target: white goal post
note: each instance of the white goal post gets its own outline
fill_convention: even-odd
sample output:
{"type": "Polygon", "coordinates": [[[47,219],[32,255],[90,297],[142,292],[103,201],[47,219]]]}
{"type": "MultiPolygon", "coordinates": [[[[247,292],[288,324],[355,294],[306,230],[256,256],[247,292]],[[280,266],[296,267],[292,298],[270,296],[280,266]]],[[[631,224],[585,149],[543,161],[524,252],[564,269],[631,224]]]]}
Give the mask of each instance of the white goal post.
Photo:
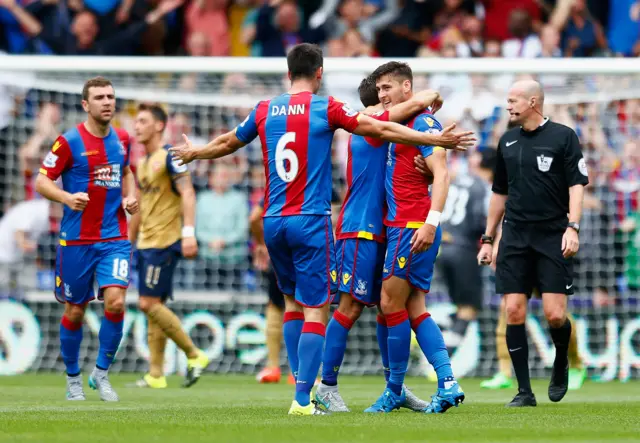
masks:
{"type": "MultiPolygon", "coordinates": [[[[610,58],[602,59],[470,59],[416,58],[395,60],[408,63],[414,72],[414,90],[432,88],[441,92],[446,104],[436,116],[445,124],[456,121],[460,129],[475,131],[483,148],[492,148],[506,127],[506,94],[515,79],[529,76],[540,80],[545,91],[545,112],[555,120],[573,127],[580,137],[590,169],[592,186],[583,219],[583,243],[576,269],[577,293],[569,303],[577,319],[581,353],[590,374],[604,380],[637,378],[640,373],[640,315],[639,286],[640,213],[635,227],[621,226],[625,220],[635,220],[640,186],[619,174],[635,149],[640,153],[640,64],[637,59],[610,58]],[[602,306],[603,296],[610,304],[602,306]]],[[[165,141],[176,144],[184,131],[199,143],[238,125],[257,102],[285,92],[288,85],[285,58],[105,57],[0,56],[0,123],[8,122],[0,131],[0,149],[5,149],[4,165],[0,165],[0,204],[7,208],[29,197],[33,170],[50,145],[33,146],[29,144],[44,118],[60,133],[85,118],[79,105],[83,81],[101,74],[114,82],[119,110],[113,123],[132,132],[136,105],[140,102],[154,101],[166,105],[170,118],[165,141]],[[43,103],[53,106],[44,117],[43,103]]],[[[252,372],[264,364],[264,321],[261,312],[266,302],[265,278],[252,267],[248,232],[236,237],[240,256],[225,262],[206,256],[181,263],[177,271],[174,308],[186,321],[193,337],[214,359],[211,370],[222,372],[252,372]]],[[[53,302],[51,268],[55,256],[54,239],[50,237],[14,271],[17,303],[0,299],[0,374],[11,374],[29,370],[61,370],[57,333],[61,307],[53,302]]],[[[454,368],[459,375],[490,376],[496,370],[494,329],[499,311],[490,270],[484,269],[485,310],[471,326],[453,358],[454,368]]],[[[362,78],[387,60],[378,58],[325,58],[322,94],[333,95],[360,109],[357,88],[362,78]]],[[[342,372],[357,374],[381,373],[375,338],[375,315],[367,311],[352,332],[342,372]]],[[[230,189],[245,196],[249,207],[257,201],[265,184],[258,140],[225,163],[230,170],[230,189]]],[[[143,371],[148,357],[144,317],[135,309],[135,278],[132,285],[126,335],[113,370],[143,371]]],[[[532,375],[547,376],[554,354],[540,307],[534,303],[528,327],[532,341],[532,375]]],[[[436,270],[429,304],[434,317],[446,331],[454,309],[436,270]]],[[[334,187],[339,195],[344,186],[346,142],[344,134],[335,135],[334,187]]],[[[89,363],[97,348],[96,326],[100,308],[92,305],[83,350],[84,365],[89,363]]],[[[192,167],[199,198],[206,193],[212,165],[202,161],[192,167]]],[[[184,371],[184,361],[173,347],[167,353],[168,371],[184,371]]],[[[468,172],[464,155],[452,154],[451,168],[461,175],[468,172]]],[[[423,373],[427,367],[420,361],[413,365],[413,373],[423,373]]],[[[51,133],[41,136],[50,142],[51,133]]]]}

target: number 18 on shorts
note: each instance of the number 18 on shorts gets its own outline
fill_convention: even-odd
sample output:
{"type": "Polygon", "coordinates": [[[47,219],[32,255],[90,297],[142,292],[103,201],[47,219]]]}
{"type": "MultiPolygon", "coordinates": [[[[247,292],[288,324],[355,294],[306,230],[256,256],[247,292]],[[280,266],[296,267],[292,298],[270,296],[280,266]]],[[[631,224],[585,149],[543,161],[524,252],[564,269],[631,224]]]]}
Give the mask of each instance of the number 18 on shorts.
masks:
{"type": "Polygon", "coordinates": [[[55,296],[59,302],[80,305],[85,304],[95,298],[94,285],[96,281],[99,289],[98,298],[102,298],[102,291],[108,287],[118,287],[127,288],[130,280],[130,269],[131,243],[125,239],[120,241],[104,242],[86,245],[59,246],[57,251],[56,264],[56,279],[55,296]]]}

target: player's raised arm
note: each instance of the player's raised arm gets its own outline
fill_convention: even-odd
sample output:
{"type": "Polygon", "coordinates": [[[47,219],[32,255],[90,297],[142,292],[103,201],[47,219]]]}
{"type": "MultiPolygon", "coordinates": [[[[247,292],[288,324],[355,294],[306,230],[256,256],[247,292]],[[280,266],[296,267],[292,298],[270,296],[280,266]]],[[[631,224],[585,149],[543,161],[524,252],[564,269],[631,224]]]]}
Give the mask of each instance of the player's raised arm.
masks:
{"type": "Polygon", "coordinates": [[[455,125],[450,126],[440,133],[428,133],[419,132],[397,123],[380,121],[367,116],[360,114],[359,119],[359,124],[352,132],[358,135],[380,138],[389,142],[419,146],[421,145],[430,146],[439,146],[446,149],[453,149],[466,151],[468,147],[473,146],[475,140],[470,132],[458,133],[453,132],[455,125]]]}
{"type": "Polygon", "coordinates": [[[429,90],[424,90],[415,94],[407,101],[392,106],[389,110],[389,121],[399,123],[404,122],[414,116],[428,108],[432,107],[432,113],[434,113],[441,108],[443,101],[440,95],[437,91],[429,90]]]}

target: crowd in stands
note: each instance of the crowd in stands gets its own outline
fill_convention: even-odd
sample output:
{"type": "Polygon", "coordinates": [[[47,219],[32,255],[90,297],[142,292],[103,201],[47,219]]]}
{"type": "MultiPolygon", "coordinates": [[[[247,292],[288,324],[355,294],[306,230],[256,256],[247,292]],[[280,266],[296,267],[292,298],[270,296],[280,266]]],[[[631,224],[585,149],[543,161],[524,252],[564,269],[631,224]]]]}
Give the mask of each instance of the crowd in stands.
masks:
{"type": "Polygon", "coordinates": [[[328,55],[353,57],[360,56],[408,57],[446,54],[455,57],[543,57],[640,56],[640,2],[634,0],[272,0],[0,0],[0,50],[14,54],[109,55],[283,56],[289,47],[303,41],[326,45],[328,55]]]}
{"type": "MultiPolygon", "coordinates": [[[[321,43],[332,56],[439,57],[529,57],[640,56],[640,0],[375,0],[259,1],[193,0],[0,0],[0,49],[12,53],[112,55],[285,56],[288,47],[303,41],[321,43]]],[[[544,113],[577,130],[589,166],[591,182],[585,198],[580,251],[576,268],[578,291],[599,306],[613,303],[630,290],[637,294],[640,284],[640,90],[637,78],[616,79],[558,76],[540,78],[551,99],[572,92],[582,97],[616,87],[638,92],[635,99],[601,101],[549,100],[544,113]]],[[[51,287],[59,208],[41,203],[32,186],[40,163],[56,136],[82,119],[79,96],[13,86],[0,71],[0,268],[22,275],[30,267],[38,277],[19,278],[18,285],[30,289],[51,287]],[[1,241],[18,230],[27,232],[9,246],[1,241]]],[[[229,158],[213,162],[201,161],[191,166],[197,194],[197,236],[200,246],[200,258],[181,263],[176,281],[180,289],[254,291],[256,271],[251,267],[251,247],[247,225],[248,212],[263,197],[265,181],[259,140],[229,158]]],[[[476,149],[493,149],[507,126],[503,100],[514,75],[493,76],[441,74],[415,77],[415,89],[435,88],[445,97],[445,106],[437,116],[444,125],[456,121],[460,128],[476,131],[480,139],[476,149]]],[[[166,143],[179,143],[183,133],[199,144],[238,125],[247,115],[247,106],[169,106],[170,120],[166,129],[166,143]]],[[[271,95],[283,92],[287,80],[276,76],[258,81],[243,74],[204,77],[200,74],[186,74],[153,86],[183,92],[221,91],[229,96],[239,93],[271,95]]],[[[362,76],[326,73],[323,91],[357,104],[356,88],[362,76]]],[[[337,206],[344,191],[346,135],[338,132],[334,141],[334,199],[337,206]]],[[[136,102],[121,99],[115,124],[132,133],[136,102]]],[[[468,155],[452,153],[449,160],[454,175],[468,173],[468,155]]],[[[144,155],[134,140],[132,162],[144,155]]]]}

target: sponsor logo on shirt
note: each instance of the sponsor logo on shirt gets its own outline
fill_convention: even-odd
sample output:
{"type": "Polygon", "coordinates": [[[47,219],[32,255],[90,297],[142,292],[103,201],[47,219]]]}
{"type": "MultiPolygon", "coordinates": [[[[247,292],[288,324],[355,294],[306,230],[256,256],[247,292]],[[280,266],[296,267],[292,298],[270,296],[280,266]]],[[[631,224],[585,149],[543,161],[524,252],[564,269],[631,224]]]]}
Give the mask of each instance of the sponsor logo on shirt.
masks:
{"type": "Polygon", "coordinates": [[[60,158],[56,155],[52,153],[54,152],[49,152],[46,156],[43,162],[44,166],[48,168],[53,168],[56,166],[57,160],[60,158]]]}
{"type": "Polygon", "coordinates": [[[344,273],[342,278],[344,286],[345,285],[347,285],[351,278],[351,275],[347,273],[344,273]]]}
{"type": "Polygon", "coordinates": [[[121,171],[120,164],[107,164],[105,165],[101,165],[96,167],[94,171],[94,182],[96,186],[108,188],[120,188],[121,184],[121,171]]]}

